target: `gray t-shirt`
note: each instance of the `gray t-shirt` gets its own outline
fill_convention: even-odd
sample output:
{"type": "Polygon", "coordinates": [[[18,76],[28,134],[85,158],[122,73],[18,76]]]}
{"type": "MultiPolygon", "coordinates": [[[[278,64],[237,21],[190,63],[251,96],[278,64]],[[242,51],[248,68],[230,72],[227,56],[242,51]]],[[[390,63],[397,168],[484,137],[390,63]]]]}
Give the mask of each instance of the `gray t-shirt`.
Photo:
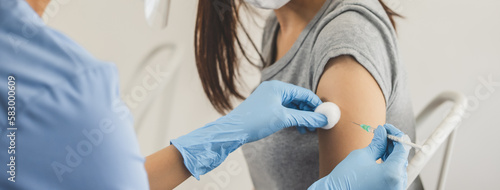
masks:
{"type": "MultiPolygon", "coordinates": [[[[388,17],[380,3],[376,0],[327,0],[318,13],[302,32],[290,50],[283,57],[264,69],[262,73],[262,81],[273,80],[278,80],[294,84],[315,91],[325,66],[330,59],[342,55],[351,55],[363,66],[367,69],[377,82],[385,97],[387,107],[386,121],[396,126],[415,140],[415,121],[406,80],[407,75],[399,59],[395,32],[388,17]]],[[[312,132],[302,135],[294,128],[290,128],[281,131],[262,140],[245,145],[243,149],[254,185],[257,190],[279,189],[288,190],[304,190],[319,178],[319,162],[318,139],[317,134],[312,132]]],[[[264,31],[262,51],[267,63],[272,62],[275,52],[276,35],[279,28],[279,24],[274,13],[268,20],[264,31]]],[[[421,183],[418,178],[411,189],[422,189],[421,183]]]]}

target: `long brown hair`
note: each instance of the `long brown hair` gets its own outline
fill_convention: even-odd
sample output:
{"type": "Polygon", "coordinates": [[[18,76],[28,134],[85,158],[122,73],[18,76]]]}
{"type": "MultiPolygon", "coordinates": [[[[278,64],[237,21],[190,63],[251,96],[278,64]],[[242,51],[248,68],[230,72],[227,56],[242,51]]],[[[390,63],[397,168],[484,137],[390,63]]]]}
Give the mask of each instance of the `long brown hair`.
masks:
{"type": "MultiPolygon", "coordinates": [[[[245,36],[249,40],[255,51],[259,52],[257,47],[250,38],[244,27],[240,23],[239,11],[242,7],[249,11],[249,7],[242,0],[235,2],[238,0],[199,0],[195,31],[195,53],[197,69],[203,86],[204,91],[213,106],[219,113],[223,114],[232,109],[231,98],[236,98],[241,100],[246,99],[236,87],[239,80],[239,63],[238,52],[246,59],[253,64],[247,55],[246,51],[242,46],[241,38],[236,34],[239,26],[245,36]]],[[[394,17],[400,16],[392,10],[380,0],[379,1],[388,15],[393,26],[395,29],[395,24],[394,17]]],[[[263,60],[259,53],[261,61],[263,60]]]]}

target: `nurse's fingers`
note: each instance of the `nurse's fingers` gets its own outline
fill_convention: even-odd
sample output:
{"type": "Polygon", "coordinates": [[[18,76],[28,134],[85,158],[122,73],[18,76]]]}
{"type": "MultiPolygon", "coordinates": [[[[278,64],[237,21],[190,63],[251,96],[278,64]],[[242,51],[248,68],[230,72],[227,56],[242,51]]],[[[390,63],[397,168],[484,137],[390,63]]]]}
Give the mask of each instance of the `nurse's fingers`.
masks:
{"type": "Polygon", "coordinates": [[[310,111],[305,111],[294,109],[289,108],[285,108],[286,114],[285,126],[283,127],[290,127],[295,126],[299,127],[316,128],[320,128],[328,124],[328,121],[326,116],[322,114],[317,113],[310,111]]]}
{"type": "Polygon", "coordinates": [[[382,157],[386,152],[387,148],[387,133],[386,129],[382,126],[378,126],[378,127],[374,132],[374,136],[372,140],[372,141],[368,147],[366,147],[370,152],[372,156],[372,158],[371,159],[375,161],[382,157]]]}
{"type": "Polygon", "coordinates": [[[282,98],[281,100],[283,105],[287,105],[292,103],[292,102],[296,104],[306,104],[311,108],[315,108],[321,104],[322,102],[320,98],[314,93],[312,91],[305,88],[286,83],[278,81],[271,81],[267,83],[273,86],[281,92],[282,98]]]}

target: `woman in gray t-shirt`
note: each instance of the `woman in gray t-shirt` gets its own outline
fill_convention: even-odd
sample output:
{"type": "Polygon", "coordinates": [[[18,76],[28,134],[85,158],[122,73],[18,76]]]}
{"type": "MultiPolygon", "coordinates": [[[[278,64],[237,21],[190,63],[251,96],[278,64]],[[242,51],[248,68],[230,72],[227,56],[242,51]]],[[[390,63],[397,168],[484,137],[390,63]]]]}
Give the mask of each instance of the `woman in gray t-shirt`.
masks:
{"type": "MultiPolygon", "coordinates": [[[[334,102],[341,108],[342,116],[340,122],[330,131],[307,132],[303,130],[289,129],[283,130],[263,140],[243,146],[243,148],[255,189],[305,189],[318,179],[328,173],[353,150],[367,146],[373,136],[352,124],[353,121],[375,126],[390,122],[415,140],[415,122],[406,82],[406,74],[399,58],[394,25],[392,21],[393,12],[377,0],[291,0],[287,5],[274,11],[267,21],[264,31],[261,59],[264,64],[262,72],[262,81],[271,80],[280,80],[310,89],[315,92],[326,101],[334,102]]],[[[229,101],[231,97],[243,98],[236,87],[238,47],[247,57],[235,30],[238,25],[238,6],[233,0],[208,2],[200,0],[196,30],[196,54],[198,70],[206,94],[214,107],[222,113],[233,108],[229,101]]],[[[423,189],[418,178],[410,189],[423,189]]]]}

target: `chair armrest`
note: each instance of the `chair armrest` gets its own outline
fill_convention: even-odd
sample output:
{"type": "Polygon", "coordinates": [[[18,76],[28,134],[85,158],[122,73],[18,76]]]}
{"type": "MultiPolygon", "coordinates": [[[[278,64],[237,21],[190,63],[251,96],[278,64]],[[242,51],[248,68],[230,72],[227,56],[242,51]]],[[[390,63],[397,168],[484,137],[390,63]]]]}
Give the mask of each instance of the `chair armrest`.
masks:
{"type": "MultiPolygon", "coordinates": [[[[467,100],[465,96],[460,93],[447,91],[442,93],[432,100],[416,118],[417,126],[421,125],[436,109],[444,103],[449,101],[455,103],[448,114],[435,129],[428,139],[426,139],[421,150],[416,152],[413,158],[409,162],[407,169],[408,175],[408,184],[410,185],[416,178],[423,168],[437,151],[437,150],[450,135],[461,123],[467,107],[467,100]]],[[[447,164],[443,167],[442,172],[447,170],[447,164]]],[[[447,151],[448,154],[451,151],[447,151]]]]}

